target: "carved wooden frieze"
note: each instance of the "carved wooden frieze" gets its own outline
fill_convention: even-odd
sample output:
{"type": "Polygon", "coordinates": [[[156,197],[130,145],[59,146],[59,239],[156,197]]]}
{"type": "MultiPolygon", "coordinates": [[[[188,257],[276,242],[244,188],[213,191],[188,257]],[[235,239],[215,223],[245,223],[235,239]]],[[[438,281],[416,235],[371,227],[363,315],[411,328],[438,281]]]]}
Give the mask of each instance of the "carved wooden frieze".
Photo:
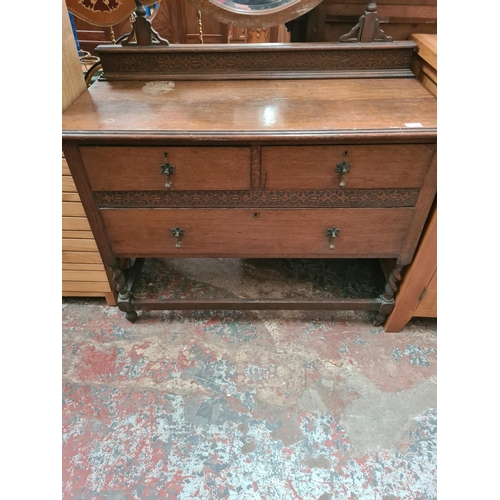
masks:
{"type": "Polygon", "coordinates": [[[301,191],[168,191],[101,191],[93,192],[100,208],[106,208],[203,208],[330,208],[337,207],[366,208],[389,207],[414,207],[419,193],[419,189],[374,189],[370,190],[301,191]]]}
{"type": "Polygon", "coordinates": [[[151,49],[143,48],[139,51],[116,46],[101,46],[96,49],[103,66],[104,78],[110,80],[125,79],[129,77],[139,78],[143,75],[149,79],[160,78],[188,78],[192,76],[219,79],[227,75],[240,75],[246,78],[253,74],[258,75],[267,74],[283,77],[308,73],[314,76],[333,76],[340,71],[391,71],[408,72],[414,47],[413,42],[401,42],[397,44],[382,44],[374,50],[372,42],[369,47],[342,44],[318,47],[307,49],[289,46],[286,50],[244,50],[246,49],[219,51],[207,46],[193,46],[158,48],[151,49]]]}

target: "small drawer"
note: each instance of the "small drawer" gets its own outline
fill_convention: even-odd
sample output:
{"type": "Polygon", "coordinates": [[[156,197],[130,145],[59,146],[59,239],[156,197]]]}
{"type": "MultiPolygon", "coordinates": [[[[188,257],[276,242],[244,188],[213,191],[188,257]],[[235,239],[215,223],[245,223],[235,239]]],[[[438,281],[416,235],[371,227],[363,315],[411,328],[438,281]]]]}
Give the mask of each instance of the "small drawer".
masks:
{"type": "Polygon", "coordinates": [[[412,208],[389,209],[209,209],[100,209],[102,214],[113,251],[119,257],[237,257],[241,258],[260,257],[300,258],[327,257],[380,257],[389,258],[397,256],[401,248],[413,210],[412,208]],[[327,231],[335,228],[340,231],[333,240],[327,231]],[[175,228],[182,230],[178,239],[171,232],[175,228]]]}
{"type": "Polygon", "coordinates": [[[246,147],[117,147],[81,146],[80,151],[92,190],[96,191],[170,190],[248,190],[251,186],[250,159],[250,148],[246,147]]]}
{"type": "Polygon", "coordinates": [[[334,146],[293,146],[289,147],[273,146],[262,147],[261,158],[261,187],[268,190],[307,190],[316,189],[320,190],[347,189],[420,188],[436,145],[416,144],[406,145],[368,145],[334,146]]]}

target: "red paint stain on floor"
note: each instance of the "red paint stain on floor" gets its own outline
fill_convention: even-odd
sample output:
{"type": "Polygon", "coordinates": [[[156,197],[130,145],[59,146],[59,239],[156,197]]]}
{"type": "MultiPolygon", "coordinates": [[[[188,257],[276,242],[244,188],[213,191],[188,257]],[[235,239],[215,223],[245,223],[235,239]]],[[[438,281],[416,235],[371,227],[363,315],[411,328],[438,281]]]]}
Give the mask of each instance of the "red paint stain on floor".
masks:
{"type": "Polygon", "coordinates": [[[79,351],[80,357],[80,361],[77,372],[79,378],[89,381],[106,381],[116,376],[117,349],[114,347],[105,351],[98,349],[92,345],[88,345],[86,346],[81,346],[79,351]]]}

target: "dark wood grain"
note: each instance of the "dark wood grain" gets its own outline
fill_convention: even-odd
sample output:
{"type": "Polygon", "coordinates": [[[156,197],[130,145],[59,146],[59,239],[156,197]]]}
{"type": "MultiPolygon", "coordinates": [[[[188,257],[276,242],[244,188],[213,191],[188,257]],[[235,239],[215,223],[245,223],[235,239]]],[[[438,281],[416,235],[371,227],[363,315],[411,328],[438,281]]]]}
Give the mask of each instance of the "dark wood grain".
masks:
{"type": "Polygon", "coordinates": [[[383,324],[387,316],[391,313],[394,308],[395,303],[394,296],[399,288],[399,282],[402,280],[401,273],[403,266],[397,264],[390,273],[385,286],[384,292],[380,297],[381,303],[380,308],[374,319],[374,325],[379,326],[383,324]]]}
{"type": "Polygon", "coordinates": [[[327,191],[316,190],[312,191],[303,190],[299,191],[271,191],[262,189],[249,191],[128,191],[94,191],[94,196],[101,208],[355,208],[414,207],[419,193],[419,189],[396,189],[356,190],[342,189],[327,191]]]}
{"type": "Polygon", "coordinates": [[[132,307],[138,310],[343,310],[347,309],[352,310],[378,310],[380,306],[380,299],[279,299],[258,298],[254,299],[199,299],[181,300],[159,299],[155,300],[151,299],[132,299],[132,307]]]}
{"type": "Polygon", "coordinates": [[[361,77],[371,78],[384,75],[389,78],[413,76],[410,69],[411,58],[416,45],[413,41],[393,43],[337,44],[276,44],[254,43],[223,45],[172,45],[164,49],[160,47],[122,47],[114,45],[105,45],[95,48],[103,65],[103,78],[110,81],[131,80],[179,80],[262,79],[346,78],[346,72],[353,72],[361,77]]]}
{"type": "Polygon", "coordinates": [[[359,257],[395,257],[399,254],[413,210],[412,208],[381,209],[222,209],[101,209],[110,243],[116,256],[157,257],[265,257],[287,258],[304,256],[334,258],[359,257]],[[325,233],[332,225],[340,229],[333,252],[329,247],[330,240],[325,233]],[[175,247],[176,240],[170,233],[175,226],[184,229],[180,248],[175,247]]]}

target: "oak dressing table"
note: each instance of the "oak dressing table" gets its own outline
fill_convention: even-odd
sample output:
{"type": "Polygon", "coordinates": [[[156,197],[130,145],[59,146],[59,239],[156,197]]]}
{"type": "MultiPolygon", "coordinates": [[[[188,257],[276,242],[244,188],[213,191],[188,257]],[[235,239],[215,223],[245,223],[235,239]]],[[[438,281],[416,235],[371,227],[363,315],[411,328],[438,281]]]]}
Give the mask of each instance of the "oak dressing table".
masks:
{"type": "Polygon", "coordinates": [[[136,19],[133,32],[119,45],[97,47],[104,75],[63,114],[63,149],[103,260],[113,274],[118,294],[118,305],[130,321],[137,320],[137,310],[166,309],[351,309],[376,311],[375,324],[381,324],[393,308],[403,267],[411,261],[436,191],[436,98],[424,88],[409,69],[415,43],[391,41],[378,27],[375,4],[369,3],[360,21],[342,42],[315,44],[171,45],[156,34],[144,16],[141,2],[137,0],[136,19]],[[389,258],[398,259],[380,296],[352,299],[261,299],[203,300],[135,299],[133,292],[145,258],[169,257],[262,258],[389,258]],[[121,258],[134,258],[134,266],[125,273],[118,264],[121,258]]]}

